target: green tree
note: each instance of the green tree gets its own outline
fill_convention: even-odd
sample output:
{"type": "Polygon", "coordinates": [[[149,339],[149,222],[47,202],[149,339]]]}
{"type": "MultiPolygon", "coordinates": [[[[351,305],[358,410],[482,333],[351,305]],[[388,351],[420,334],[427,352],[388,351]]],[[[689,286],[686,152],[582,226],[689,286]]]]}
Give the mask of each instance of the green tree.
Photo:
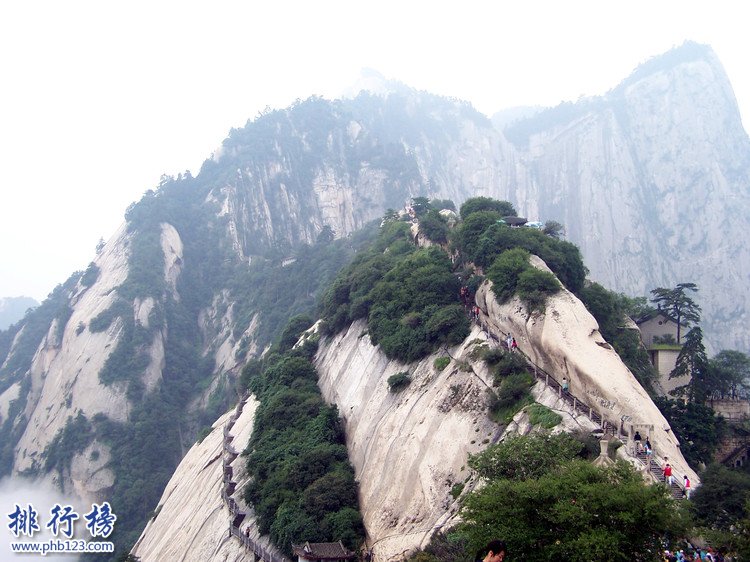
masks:
{"type": "Polygon", "coordinates": [[[747,472],[730,469],[717,463],[708,466],[701,478],[701,484],[692,495],[693,502],[699,523],[706,527],[712,527],[728,531],[737,521],[750,516],[746,503],[750,498],[750,476],[747,472]]]}
{"type": "Polygon", "coordinates": [[[747,390],[750,382],[750,357],[746,354],[739,351],[731,350],[723,350],[709,360],[709,378],[712,391],[723,398],[737,398],[741,391],[747,390]]]}
{"type": "Polygon", "coordinates": [[[519,276],[530,267],[529,262],[530,253],[522,248],[515,248],[504,252],[498,256],[489,269],[487,273],[493,284],[492,288],[499,302],[505,302],[515,294],[519,276]]]}
{"type": "Polygon", "coordinates": [[[515,480],[525,480],[537,478],[555,469],[562,464],[575,458],[581,451],[583,447],[582,443],[567,433],[554,434],[540,434],[528,436],[509,436],[503,441],[496,445],[490,446],[484,451],[476,455],[470,455],[468,463],[471,468],[475,470],[480,477],[490,480],[508,479],[515,480]]]}
{"type": "Polygon", "coordinates": [[[314,321],[309,315],[303,314],[305,315],[298,315],[291,318],[282,332],[278,344],[278,351],[282,353],[292,348],[297,342],[302,334],[313,325],[314,321]]]}
{"type": "Polygon", "coordinates": [[[326,224],[322,227],[321,231],[318,235],[316,242],[318,244],[327,244],[332,243],[335,238],[335,232],[332,227],[326,224]]]}
{"type": "Polygon", "coordinates": [[[446,209],[447,210],[456,211],[455,205],[453,201],[449,199],[433,199],[429,201],[430,208],[438,211],[446,209]]]}
{"type": "Polygon", "coordinates": [[[702,330],[697,326],[688,331],[683,345],[677,358],[675,367],[668,378],[689,377],[689,382],[675,389],[670,393],[675,396],[685,396],[689,402],[703,404],[709,396],[711,387],[709,376],[708,361],[702,339],[702,330]]]}
{"type": "Polygon", "coordinates": [[[622,461],[611,467],[601,468],[581,460],[572,460],[539,477],[522,480],[501,479],[493,481],[467,497],[462,513],[463,523],[458,530],[475,549],[494,537],[503,537],[515,559],[530,562],[556,560],[580,562],[600,562],[643,560],[660,560],[658,553],[663,547],[664,536],[681,536],[685,529],[684,519],[677,515],[666,487],[655,484],[648,486],[644,485],[641,475],[622,461]]]}
{"type": "Polygon", "coordinates": [[[446,219],[441,215],[438,210],[432,209],[423,216],[419,222],[419,230],[431,241],[441,244],[447,242],[449,229],[446,219]]]}
{"type": "Polygon", "coordinates": [[[385,212],[382,220],[387,222],[390,221],[395,221],[399,219],[399,215],[398,212],[391,208],[388,208],[385,212]]]}
{"type": "Polygon", "coordinates": [[[606,289],[598,283],[589,283],[579,291],[579,297],[597,321],[601,334],[612,346],[641,384],[648,388],[656,377],[656,371],[643,347],[639,334],[634,330],[626,328],[626,317],[630,315],[646,302],[645,296],[640,299],[632,299],[624,295],[615,293],[606,289]]]}
{"type": "Polygon", "coordinates": [[[681,450],[686,460],[694,469],[698,469],[701,463],[709,462],[718,446],[726,430],[726,423],[723,418],[716,415],[713,409],[703,404],[672,400],[662,397],[656,397],[654,402],[665,417],[680,442],[681,450]]]}
{"type": "Polygon", "coordinates": [[[526,306],[528,312],[531,313],[535,311],[544,312],[547,297],[552,295],[560,291],[561,286],[554,274],[530,266],[519,275],[517,285],[518,294],[520,298],[526,306]]]}
{"type": "Polygon", "coordinates": [[[412,198],[412,207],[417,217],[420,217],[427,213],[430,209],[429,198],[422,196],[412,198]]]}
{"type": "Polygon", "coordinates": [[[693,283],[680,283],[674,289],[661,288],[657,288],[651,291],[652,295],[651,302],[655,303],[660,311],[677,324],[677,342],[680,343],[681,337],[681,328],[683,323],[688,325],[699,322],[701,309],[686,293],[686,291],[698,292],[697,286],[693,283]]]}
{"type": "Polygon", "coordinates": [[[565,230],[563,225],[557,221],[551,220],[546,221],[542,229],[542,232],[547,235],[558,239],[565,234],[565,230]]]}
{"type": "Polygon", "coordinates": [[[507,201],[499,201],[491,198],[479,196],[468,199],[460,206],[460,216],[464,221],[472,214],[481,211],[491,211],[497,213],[501,216],[516,216],[517,212],[513,205],[507,201]]]}
{"type": "Polygon", "coordinates": [[[653,313],[656,309],[648,304],[648,300],[646,296],[636,297],[630,297],[621,293],[618,296],[624,313],[628,315],[633,321],[637,321],[653,313]]]}
{"type": "MultiPolygon", "coordinates": [[[[465,218],[453,235],[455,245],[460,249],[463,259],[469,261],[476,261],[477,252],[481,238],[487,230],[501,219],[502,215],[495,211],[483,210],[474,211],[469,217],[465,218]]],[[[494,254],[493,259],[496,255],[498,254],[494,254]]]]}

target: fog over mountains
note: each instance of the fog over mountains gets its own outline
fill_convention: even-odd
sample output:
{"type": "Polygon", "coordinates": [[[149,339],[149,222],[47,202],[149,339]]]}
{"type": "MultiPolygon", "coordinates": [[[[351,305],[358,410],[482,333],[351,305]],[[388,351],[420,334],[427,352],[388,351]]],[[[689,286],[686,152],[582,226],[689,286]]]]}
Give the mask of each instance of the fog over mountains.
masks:
{"type": "Polygon", "coordinates": [[[358,248],[357,230],[417,196],[461,201],[479,195],[510,201],[529,220],[557,220],[565,226],[566,238],[580,247],[591,279],[630,296],[646,296],[651,289],[693,281],[701,289],[695,298],[703,308],[703,330],[711,351],[750,348],[746,319],[749,306],[750,250],[744,240],[750,228],[750,142],[741,122],[733,91],[719,61],[709,47],[690,43],[649,61],[604,96],[568,103],[507,123],[503,129],[465,103],[390,84],[379,91],[339,100],[309,99],[282,110],[269,111],[231,133],[197,174],[169,178],[126,211],[126,224],[109,240],[86,271],[75,273],[32,313],[0,335],[0,473],[38,476],[73,489],[89,500],[111,499],[123,513],[121,532],[132,541],[174,469],[201,428],[211,424],[235,400],[234,379],[247,360],[263,351],[291,315],[311,309],[321,288],[358,248]],[[332,230],[337,240],[325,245],[332,230]]]}
{"type": "Polygon", "coordinates": [[[706,338],[712,351],[728,348],[748,350],[750,341],[745,325],[747,305],[748,250],[742,239],[747,226],[750,147],[731,87],[721,65],[709,47],[688,43],[648,62],[604,96],[564,104],[507,125],[503,131],[496,130],[486,118],[465,105],[393,85],[376,87],[380,94],[333,102],[311,100],[274,116],[276,130],[261,132],[270,116],[258,120],[229,138],[215,158],[220,165],[237,164],[237,177],[229,179],[225,199],[246,231],[263,230],[260,239],[311,240],[325,223],[342,236],[390,207],[400,207],[410,196],[422,195],[461,201],[474,194],[510,200],[529,219],[561,221],[568,239],[581,247],[592,279],[631,296],[648,295],[651,289],[687,281],[697,282],[706,338]],[[262,152],[236,146],[249,138],[263,137],[269,150],[262,152]],[[287,135],[291,143],[270,144],[287,135]]]}
{"type": "Polygon", "coordinates": [[[23,296],[21,297],[8,297],[0,298],[0,330],[5,330],[11,325],[22,319],[27,310],[33,307],[38,306],[38,302],[32,298],[23,296]]]}

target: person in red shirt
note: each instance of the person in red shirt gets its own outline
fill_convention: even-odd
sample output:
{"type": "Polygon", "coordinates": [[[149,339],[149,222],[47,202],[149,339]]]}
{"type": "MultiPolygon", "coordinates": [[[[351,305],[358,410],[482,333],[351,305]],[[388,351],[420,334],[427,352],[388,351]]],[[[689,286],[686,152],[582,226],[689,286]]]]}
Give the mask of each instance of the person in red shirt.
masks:
{"type": "Polygon", "coordinates": [[[673,483],[673,479],[672,468],[671,466],[668,462],[664,467],[663,472],[665,479],[665,480],[670,487],[673,483]]]}

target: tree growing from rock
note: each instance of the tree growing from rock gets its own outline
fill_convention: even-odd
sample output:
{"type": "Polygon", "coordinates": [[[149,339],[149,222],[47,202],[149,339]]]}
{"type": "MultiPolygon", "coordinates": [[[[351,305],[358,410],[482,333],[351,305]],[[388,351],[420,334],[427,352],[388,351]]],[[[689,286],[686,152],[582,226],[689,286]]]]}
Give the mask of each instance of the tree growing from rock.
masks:
{"type": "Polygon", "coordinates": [[[515,216],[517,212],[513,205],[509,202],[496,200],[486,197],[479,196],[468,199],[460,206],[460,217],[465,220],[471,214],[481,211],[490,211],[499,213],[502,216],[515,216]]]}
{"type": "Polygon", "coordinates": [[[652,296],[651,300],[657,307],[660,311],[677,324],[677,342],[679,345],[681,338],[681,329],[683,323],[688,325],[700,322],[700,316],[701,308],[685,293],[688,291],[697,292],[697,287],[695,283],[680,283],[674,289],[661,288],[657,288],[651,291],[652,296]]]}
{"type": "Polygon", "coordinates": [[[554,220],[546,221],[542,229],[542,232],[547,235],[558,239],[564,235],[565,231],[564,225],[554,220]]]}

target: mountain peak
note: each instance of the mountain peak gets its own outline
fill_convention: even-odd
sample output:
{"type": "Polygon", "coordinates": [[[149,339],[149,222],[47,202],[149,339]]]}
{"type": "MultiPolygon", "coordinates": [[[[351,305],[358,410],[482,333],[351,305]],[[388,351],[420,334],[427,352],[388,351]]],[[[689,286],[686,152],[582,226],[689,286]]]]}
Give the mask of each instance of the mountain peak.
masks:
{"type": "Polygon", "coordinates": [[[721,65],[712,48],[708,45],[701,44],[693,41],[685,41],[682,45],[675,47],[664,53],[653,57],[641,64],[624,80],[615,89],[616,91],[631,85],[640,80],[655,73],[672,71],[681,65],[697,61],[702,59],[713,65],[718,65],[721,69],[721,65]]]}
{"type": "Polygon", "coordinates": [[[342,98],[354,98],[363,91],[385,98],[390,94],[404,89],[404,85],[397,81],[387,79],[377,70],[370,68],[362,68],[358,77],[353,84],[344,90],[341,95],[342,98]]]}

